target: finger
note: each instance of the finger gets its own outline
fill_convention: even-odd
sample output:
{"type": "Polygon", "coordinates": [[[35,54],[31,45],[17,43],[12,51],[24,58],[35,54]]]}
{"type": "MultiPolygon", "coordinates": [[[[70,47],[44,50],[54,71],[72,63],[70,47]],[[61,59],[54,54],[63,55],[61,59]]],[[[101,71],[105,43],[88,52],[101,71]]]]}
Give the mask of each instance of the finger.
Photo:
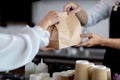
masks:
{"type": "Polygon", "coordinates": [[[51,14],[52,16],[57,15],[57,12],[53,10],[52,9],[51,14]]]}
{"type": "Polygon", "coordinates": [[[82,42],[74,46],[78,47],[82,46],[86,46],[86,45],[85,41],[83,44],[82,42]]]}
{"type": "Polygon", "coordinates": [[[52,16],[53,16],[52,19],[53,19],[53,23],[59,22],[59,20],[60,20],[58,15],[56,11],[52,16]]]}
{"type": "Polygon", "coordinates": [[[47,13],[50,14],[51,14],[55,11],[53,10],[51,10],[47,13]]]}
{"type": "Polygon", "coordinates": [[[76,10],[73,10],[69,12],[69,15],[75,14],[76,12],[76,10]]]}
{"type": "Polygon", "coordinates": [[[75,9],[74,9],[69,12],[69,15],[74,14],[80,11],[79,8],[79,7],[75,9]]]}
{"type": "Polygon", "coordinates": [[[89,44],[88,43],[87,47],[91,47],[93,45],[89,44]]]}
{"type": "Polygon", "coordinates": [[[78,44],[74,45],[75,47],[79,47],[82,42],[81,42],[78,44]]]}
{"type": "Polygon", "coordinates": [[[57,49],[54,48],[41,48],[43,49],[39,49],[44,52],[47,51],[52,51],[57,49]]]}
{"type": "Polygon", "coordinates": [[[86,43],[82,43],[77,46],[87,46],[87,44],[86,43]]]}
{"type": "Polygon", "coordinates": [[[80,47],[81,45],[82,44],[79,44],[75,45],[75,47],[80,47]]]}
{"type": "Polygon", "coordinates": [[[53,21],[53,24],[59,24],[59,18],[55,18],[53,21]]]}
{"type": "Polygon", "coordinates": [[[67,11],[71,9],[68,9],[71,7],[71,3],[69,1],[64,7],[63,11],[65,12],[69,12],[67,11]]]}
{"type": "Polygon", "coordinates": [[[89,47],[93,46],[92,41],[92,39],[88,39],[85,43],[84,45],[83,43],[84,46],[89,47]]]}
{"type": "Polygon", "coordinates": [[[56,14],[52,16],[52,19],[59,19],[59,16],[56,14]]]}
{"type": "Polygon", "coordinates": [[[91,45],[86,43],[82,43],[84,44],[80,44],[79,46],[86,47],[91,47],[91,45]]]}
{"type": "Polygon", "coordinates": [[[79,36],[84,37],[92,37],[94,35],[92,34],[82,34],[79,36]]]}
{"type": "Polygon", "coordinates": [[[91,39],[89,39],[84,42],[79,43],[77,46],[86,46],[84,47],[92,46],[90,45],[91,43],[91,39]]]}

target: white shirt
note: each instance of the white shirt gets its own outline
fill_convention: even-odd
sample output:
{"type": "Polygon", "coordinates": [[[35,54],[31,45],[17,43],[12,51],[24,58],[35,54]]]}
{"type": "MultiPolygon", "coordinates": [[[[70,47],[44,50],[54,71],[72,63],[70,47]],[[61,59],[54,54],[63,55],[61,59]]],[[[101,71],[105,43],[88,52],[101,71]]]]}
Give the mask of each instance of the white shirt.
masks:
{"type": "Polygon", "coordinates": [[[112,8],[115,3],[117,0],[102,0],[91,9],[87,11],[88,18],[88,22],[87,22],[86,26],[89,26],[94,25],[100,21],[105,19],[109,17],[111,13],[112,8]]]}
{"type": "Polygon", "coordinates": [[[17,68],[21,67],[27,63],[32,61],[32,60],[38,52],[40,48],[42,48],[48,45],[49,41],[49,36],[50,36],[49,32],[44,30],[38,26],[33,27],[35,28],[29,28],[31,27],[27,26],[21,31],[21,33],[15,35],[9,34],[4,34],[0,33],[0,71],[12,70],[17,68]]]}

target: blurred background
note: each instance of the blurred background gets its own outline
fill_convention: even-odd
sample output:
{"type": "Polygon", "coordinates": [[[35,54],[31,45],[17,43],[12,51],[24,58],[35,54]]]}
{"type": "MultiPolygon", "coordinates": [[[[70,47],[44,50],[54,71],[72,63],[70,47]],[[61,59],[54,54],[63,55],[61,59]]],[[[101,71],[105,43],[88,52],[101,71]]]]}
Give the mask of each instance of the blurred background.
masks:
{"type": "MultiPolygon", "coordinates": [[[[8,1],[4,0],[0,0],[3,2],[0,2],[1,6],[0,13],[0,24],[1,24],[0,26],[8,26],[5,30],[8,28],[15,26],[14,28],[16,28],[20,26],[20,28],[25,26],[24,25],[28,24],[32,26],[32,24],[36,24],[46,15],[48,11],[52,9],[52,10],[56,10],[58,12],[62,12],[63,10],[63,6],[68,2],[74,2],[80,5],[84,10],[88,10],[88,9],[93,7],[95,4],[99,2],[99,0],[23,0],[25,1],[21,0],[12,0],[8,1]]],[[[92,27],[87,28],[87,31],[85,32],[93,33],[106,37],[108,37],[109,36],[108,31],[109,30],[108,23],[108,19],[107,19],[92,27]]],[[[10,31],[9,29],[8,31],[10,31]]],[[[5,32],[4,30],[3,32],[5,32]]]]}
{"type": "MultiPolygon", "coordinates": [[[[47,13],[50,9],[55,10],[58,12],[62,12],[63,10],[63,6],[68,2],[74,2],[80,5],[84,10],[89,10],[87,9],[91,8],[101,0],[12,0],[8,1],[4,0],[1,0],[0,3],[0,32],[4,33],[15,34],[19,32],[20,30],[21,29],[27,25],[29,25],[32,27],[38,23],[47,13]]],[[[47,63],[51,69],[50,73],[51,72],[52,74],[53,65],[59,68],[59,70],[72,69],[74,69],[74,65],[76,60],[84,59],[85,60],[90,60],[88,61],[93,62],[96,64],[102,64],[102,61],[104,57],[105,49],[105,48],[96,47],[84,48],[83,47],[77,48],[73,47],[69,47],[69,48],[54,51],[44,52],[39,51],[38,55],[37,55],[33,61],[34,62],[37,64],[40,62],[41,58],[43,58],[43,61],[47,63]]],[[[108,35],[109,30],[108,23],[108,19],[106,19],[98,24],[91,27],[83,28],[82,29],[84,33],[94,33],[101,36],[105,37],[109,37],[109,33],[108,35]]],[[[22,68],[15,70],[11,71],[14,73],[23,73],[24,71],[24,65],[22,68]]],[[[58,70],[57,68],[56,71],[58,70]]]]}

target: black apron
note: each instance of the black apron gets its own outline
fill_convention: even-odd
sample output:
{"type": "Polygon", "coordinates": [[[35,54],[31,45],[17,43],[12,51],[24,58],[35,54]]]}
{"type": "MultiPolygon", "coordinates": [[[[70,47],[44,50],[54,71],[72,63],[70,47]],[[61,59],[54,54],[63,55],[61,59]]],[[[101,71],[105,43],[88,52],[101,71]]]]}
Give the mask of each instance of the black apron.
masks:
{"type": "MultiPolygon", "coordinates": [[[[120,49],[106,48],[106,52],[104,58],[103,64],[110,68],[111,68],[111,74],[112,80],[116,80],[116,75],[119,76],[120,76],[120,49]]],[[[119,4],[115,4],[119,6],[116,11],[113,10],[115,6],[113,8],[111,13],[110,22],[110,31],[109,29],[110,33],[110,38],[120,38],[120,1],[119,4]]]]}

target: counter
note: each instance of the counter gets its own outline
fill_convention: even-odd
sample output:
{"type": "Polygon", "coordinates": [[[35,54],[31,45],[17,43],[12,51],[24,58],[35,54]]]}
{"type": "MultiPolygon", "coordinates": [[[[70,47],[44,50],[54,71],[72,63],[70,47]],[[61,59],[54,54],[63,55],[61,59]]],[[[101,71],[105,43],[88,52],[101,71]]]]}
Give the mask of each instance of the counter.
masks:
{"type": "Polygon", "coordinates": [[[46,59],[44,60],[49,59],[49,62],[51,60],[52,62],[52,60],[64,62],[65,61],[66,63],[68,59],[69,61],[69,62],[81,59],[89,60],[89,61],[102,63],[104,56],[105,50],[103,49],[92,49],[88,48],[84,49],[80,48],[66,48],[68,49],[64,49],[55,51],[43,52],[39,51],[38,56],[37,54],[36,58],[42,58],[46,59]]]}
{"type": "MultiPolygon", "coordinates": [[[[105,50],[103,49],[93,49],[87,48],[89,49],[85,48],[87,49],[81,48],[69,48],[65,49],[53,51],[51,51],[45,52],[39,51],[35,58],[33,59],[33,63],[34,61],[37,65],[40,61],[42,57],[44,60],[44,64],[45,62],[48,66],[50,75],[52,75],[53,72],[58,72],[67,70],[74,69],[75,67],[75,61],[78,60],[88,60],[90,62],[94,62],[96,64],[102,64],[102,63],[104,56],[105,50]]],[[[9,72],[12,73],[8,75],[4,78],[16,78],[16,77],[13,77],[17,75],[18,76],[17,78],[20,78],[20,80],[24,80],[24,66],[20,68],[9,72]]],[[[2,77],[2,75],[0,72],[0,76],[2,77]]]]}

